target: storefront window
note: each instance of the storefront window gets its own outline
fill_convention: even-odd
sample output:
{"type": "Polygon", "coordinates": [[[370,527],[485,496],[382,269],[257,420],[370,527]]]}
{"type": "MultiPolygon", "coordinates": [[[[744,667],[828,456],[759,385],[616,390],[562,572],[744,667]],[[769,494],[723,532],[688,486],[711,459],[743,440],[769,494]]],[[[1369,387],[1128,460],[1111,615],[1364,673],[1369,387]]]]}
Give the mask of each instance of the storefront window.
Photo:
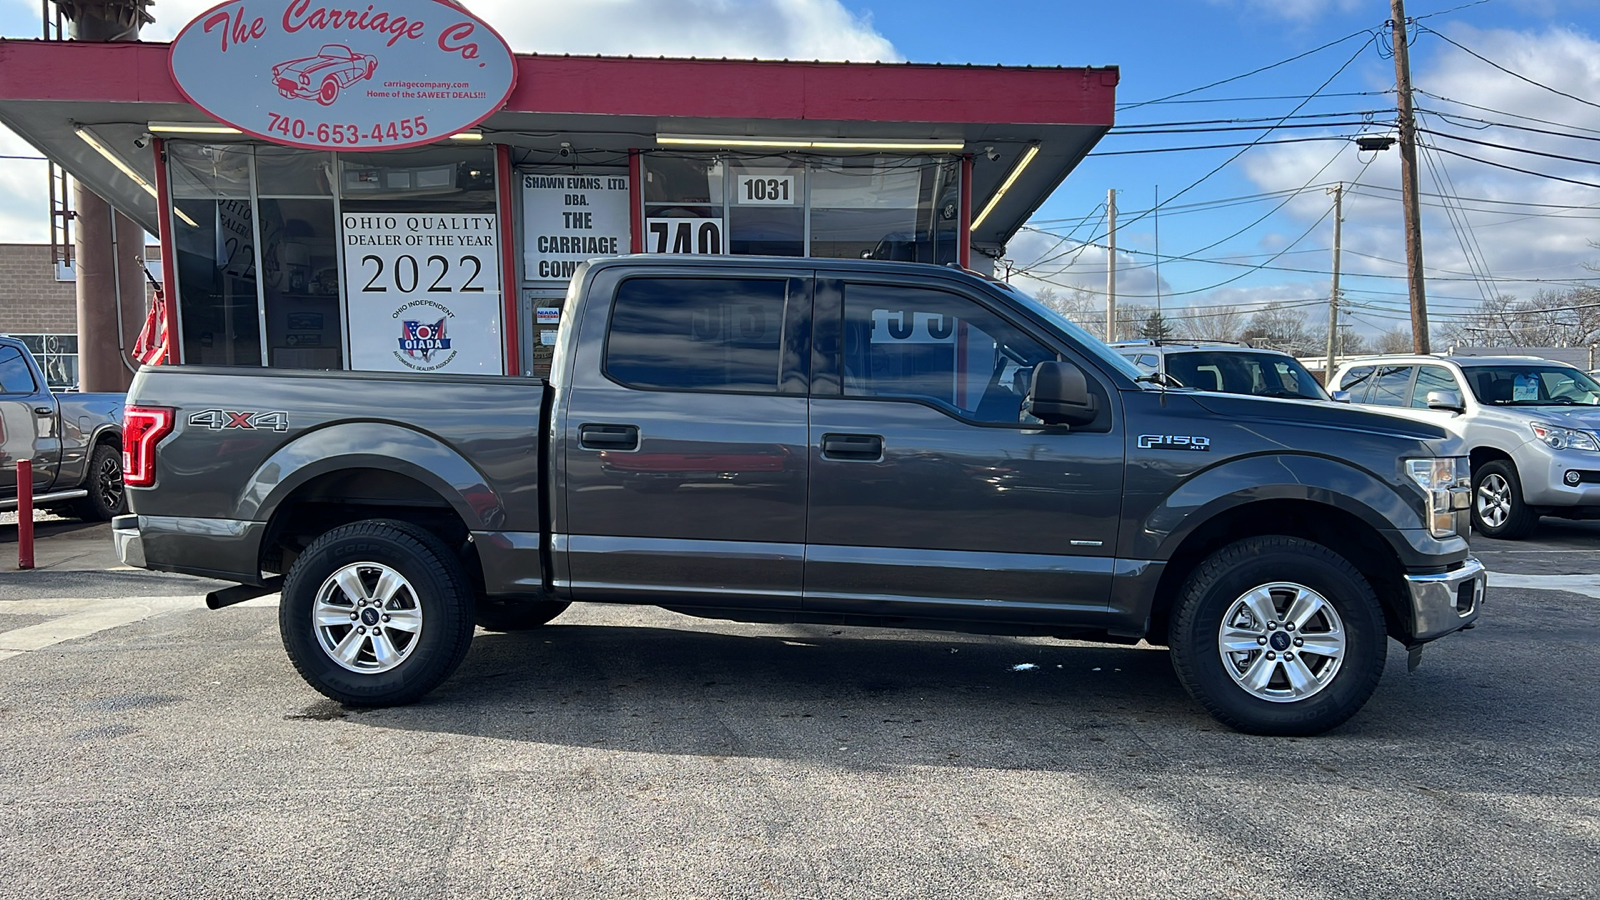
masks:
{"type": "Polygon", "coordinates": [[[889,259],[945,264],[957,260],[960,162],[956,157],[913,157],[874,155],[836,157],[655,153],[644,156],[645,252],[685,254],[714,253],[889,259]]]}
{"type": "Polygon", "coordinates": [[[167,145],[173,208],[172,219],[183,361],[195,365],[261,365],[260,300],[256,284],[257,263],[250,147],[241,145],[207,145],[173,142],[167,145]]]}

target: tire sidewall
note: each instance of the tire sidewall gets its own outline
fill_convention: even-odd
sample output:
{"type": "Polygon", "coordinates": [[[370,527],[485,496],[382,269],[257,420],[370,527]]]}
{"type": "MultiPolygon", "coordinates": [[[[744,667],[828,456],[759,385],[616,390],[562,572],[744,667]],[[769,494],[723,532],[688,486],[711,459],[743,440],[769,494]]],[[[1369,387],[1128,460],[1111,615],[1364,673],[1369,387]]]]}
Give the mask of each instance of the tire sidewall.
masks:
{"type": "Polygon", "coordinates": [[[464,654],[463,628],[469,641],[472,627],[471,597],[458,564],[432,535],[401,522],[371,521],[339,527],[317,538],[293,563],[284,583],[280,605],[280,632],[286,650],[306,681],[328,697],[352,705],[385,705],[412,702],[448,677],[464,654]],[[348,565],[363,562],[380,563],[397,571],[410,583],[422,614],[422,627],[415,646],[405,660],[391,670],[378,673],[358,673],[343,667],[325,652],[312,624],[318,589],[333,572],[348,565]]]}
{"type": "Polygon", "coordinates": [[[127,496],[125,486],[119,492],[119,502],[113,507],[103,502],[103,485],[102,472],[114,472],[119,486],[121,482],[121,467],[120,452],[105,444],[96,444],[90,455],[83,487],[88,491],[88,495],[76,501],[70,509],[84,520],[107,521],[127,511],[127,496]]]}
{"type": "Polygon", "coordinates": [[[1173,660],[1185,687],[1217,717],[1238,730],[1260,734],[1308,735],[1323,732],[1347,720],[1368,700],[1381,674],[1387,651],[1382,614],[1375,595],[1359,572],[1327,548],[1295,538],[1246,540],[1220,551],[1212,560],[1226,560],[1222,567],[1208,570],[1211,559],[1199,569],[1184,590],[1184,607],[1174,625],[1173,660]],[[1275,582],[1292,582],[1316,590],[1331,604],[1341,620],[1346,636],[1345,656],[1332,682],[1309,698],[1292,702],[1272,702],[1252,696],[1227,673],[1217,641],[1222,620],[1235,601],[1256,587],[1275,582]]]}
{"type": "Polygon", "coordinates": [[[1514,465],[1503,460],[1494,460],[1474,471],[1471,484],[1471,519],[1474,530],[1488,538],[1497,539],[1510,539],[1523,536],[1532,528],[1525,518],[1530,515],[1523,497],[1520,477],[1514,465]],[[1505,523],[1498,527],[1490,526],[1481,520],[1478,509],[1478,493],[1483,480],[1492,474],[1500,474],[1509,485],[1512,506],[1505,523]]]}

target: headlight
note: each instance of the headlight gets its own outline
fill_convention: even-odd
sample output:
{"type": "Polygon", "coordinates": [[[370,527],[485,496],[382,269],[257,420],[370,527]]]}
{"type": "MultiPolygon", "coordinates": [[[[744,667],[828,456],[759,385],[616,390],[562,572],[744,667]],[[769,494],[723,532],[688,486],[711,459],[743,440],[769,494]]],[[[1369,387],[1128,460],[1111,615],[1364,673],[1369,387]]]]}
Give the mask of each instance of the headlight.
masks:
{"type": "Polygon", "coordinates": [[[1530,423],[1530,427],[1538,439],[1554,449],[1571,449],[1595,452],[1600,452],[1595,436],[1587,432],[1535,422],[1530,423]]]}
{"type": "Polygon", "coordinates": [[[1438,457],[1405,460],[1408,473],[1424,491],[1427,498],[1427,516],[1430,534],[1443,539],[1456,533],[1455,510],[1468,508],[1470,501],[1470,461],[1464,457],[1438,457]]]}

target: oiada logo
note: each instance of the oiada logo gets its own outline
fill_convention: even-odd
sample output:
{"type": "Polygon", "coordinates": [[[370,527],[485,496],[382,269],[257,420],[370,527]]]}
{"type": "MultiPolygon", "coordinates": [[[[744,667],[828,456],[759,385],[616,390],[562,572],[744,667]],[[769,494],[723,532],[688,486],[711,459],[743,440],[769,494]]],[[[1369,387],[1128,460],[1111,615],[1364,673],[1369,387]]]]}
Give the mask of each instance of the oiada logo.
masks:
{"type": "Polygon", "coordinates": [[[360,0],[354,3],[329,0],[228,0],[200,14],[185,26],[171,45],[169,61],[172,77],[184,97],[217,120],[265,141],[316,150],[383,150],[425,145],[474,127],[503,107],[515,84],[516,60],[502,38],[485,22],[449,0],[360,0]]]}
{"type": "Polygon", "coordinates": [[[402,321],[402,332],[399,342],[400,351],[413,359],[419,359],[425,363],[432,362],[434,354],[451,350],[451,340],[446,335],[446,324],[448,316],[431,323],[408,320],[402,321]]]}

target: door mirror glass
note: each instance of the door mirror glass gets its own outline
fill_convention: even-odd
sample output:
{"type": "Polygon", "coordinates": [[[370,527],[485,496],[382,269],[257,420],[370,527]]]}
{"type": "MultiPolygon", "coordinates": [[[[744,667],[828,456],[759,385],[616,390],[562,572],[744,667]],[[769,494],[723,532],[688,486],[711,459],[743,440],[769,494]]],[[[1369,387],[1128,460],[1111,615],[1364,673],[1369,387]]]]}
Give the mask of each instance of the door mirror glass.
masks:
{"type": "Polygon", "coordinates": [[[1454,412],[1464,412],[1464,406],[1462,398],[1459,392],[1452,390],[1436,390],[1427,392],[1426,399],[1428,409],[1442,410],[1454,412]]]}
{"type": "Polygon", "coordinates": [[[1097,399],[1089,390],[1086,374],[1074,363],[1050,360],[1038,363],[1034,368],[1030,390],[1026,400],[1029,413],[1048,424],[1087,425],[1094,421],[1098,413],[1097,399]]]}

